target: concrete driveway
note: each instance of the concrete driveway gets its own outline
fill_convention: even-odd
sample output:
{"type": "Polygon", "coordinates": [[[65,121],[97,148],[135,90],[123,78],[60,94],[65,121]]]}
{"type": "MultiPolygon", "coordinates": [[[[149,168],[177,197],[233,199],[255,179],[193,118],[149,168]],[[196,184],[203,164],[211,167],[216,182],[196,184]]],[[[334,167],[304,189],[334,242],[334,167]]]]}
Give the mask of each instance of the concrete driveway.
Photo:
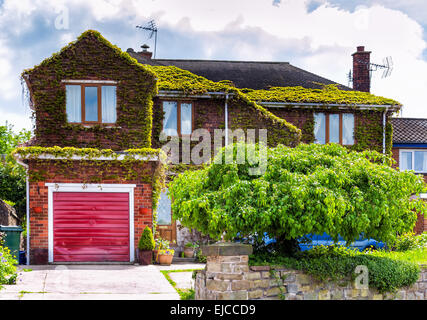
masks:
{"type": "MultiPolygon", "coordinates": [[[[204,264],[174,264],[169,267],[153,265],[146,266],[132,265],[54,265],[32,266],[21,266],[16,285],[5,285],[0,291],[0,299],[41,300],[60,300],[64,299],[85,300],[179,300],[179,296],[176,291],[169,283],[159,270],[186,269],[202,269],[204,264]]],[[[181,280],[187,286],[191,278],[191,272],[181,280]]]]}

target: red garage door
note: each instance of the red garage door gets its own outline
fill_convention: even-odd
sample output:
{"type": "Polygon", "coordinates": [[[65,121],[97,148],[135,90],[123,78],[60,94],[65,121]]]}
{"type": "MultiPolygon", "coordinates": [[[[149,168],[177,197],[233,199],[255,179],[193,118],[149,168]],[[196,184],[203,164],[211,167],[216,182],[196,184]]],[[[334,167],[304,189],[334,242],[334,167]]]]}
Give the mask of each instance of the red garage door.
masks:
{"type": "Polygon", "coordinates": [[[98,193],[66,192],[53,192],[53,248],[54,262],[107,262],[112,261],[129,262],[129,193],[98,193]]]}

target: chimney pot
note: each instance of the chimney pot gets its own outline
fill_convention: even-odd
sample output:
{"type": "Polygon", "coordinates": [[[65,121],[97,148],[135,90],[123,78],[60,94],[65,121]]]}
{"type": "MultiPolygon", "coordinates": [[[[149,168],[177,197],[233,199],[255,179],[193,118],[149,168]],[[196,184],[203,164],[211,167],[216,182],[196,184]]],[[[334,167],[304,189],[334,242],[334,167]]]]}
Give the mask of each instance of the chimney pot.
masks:
{"type": "Polygon", "coordinates": [[[364,52],[365,51],[365,47],[363,46],[358,46],[357,49],[358,52],[364,52]]]}
{"type": "Polygon", "coordinates": [[[152,56],[152,52],[148,51],[148,50],[150,47],[146,44],[145,44],[141,46],[142,50],[143,51],[139,52],[141,56],[143,56],[145,59],[150,60],[151,60],[152,56]]]}

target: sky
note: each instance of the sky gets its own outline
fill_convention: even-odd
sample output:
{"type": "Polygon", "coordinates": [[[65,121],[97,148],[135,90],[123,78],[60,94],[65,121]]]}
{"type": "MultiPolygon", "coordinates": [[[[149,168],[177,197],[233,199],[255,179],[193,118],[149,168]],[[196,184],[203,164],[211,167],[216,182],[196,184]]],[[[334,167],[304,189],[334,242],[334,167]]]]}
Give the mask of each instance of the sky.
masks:
{"type": "Polygon", "coordinates": [[[157,58],[271,61],[286,61],[296,66],[348,86],[348,74],[352,66],[352,54],[358,46],[365,46],[366,50],[372,51],[371,62],[382,64],[385,57],[391,56],[394,66],[390,77],[382,78],[382,71],[373,72],[371,93],[398,100],[403,106],[400,116],[427,118],[427,2],[423,0],[254,0],[160,0],[0,0],[0,126],[7,121],[18,131],[23,128],[31,129],[30,110],[24,99],[20,76],[24,69],[33,67],[75,39],[88,28],[100,31],[105,38],[125,51],[130,48],[140,51],[140,46],[145,43],[154,48],[154,40],[148,38],[148,33],[136,28],[137,24],[144,26],[154,18],[158,27],[157,58]]]}

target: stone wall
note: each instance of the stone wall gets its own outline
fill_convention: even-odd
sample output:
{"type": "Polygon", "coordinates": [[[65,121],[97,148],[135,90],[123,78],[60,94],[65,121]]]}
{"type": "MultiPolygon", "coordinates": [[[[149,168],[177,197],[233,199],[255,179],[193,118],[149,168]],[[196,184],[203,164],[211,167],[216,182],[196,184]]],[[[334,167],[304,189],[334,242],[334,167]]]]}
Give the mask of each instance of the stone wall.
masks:
{"type": "Polygon", "coordinates": [[[406,300],[427,300],[427,266],[423,267],[418,281],[412,287],[404,288],[393,294],[381,294],[373,289],[357,289],[352,282],[341,283],[327,282],[322,282],[300,271],[277,267],[272,269],[268,266],[248,266],[248,257],[252,249],[239,244],[236,248],[233,244],[219,244],[202,248],[203,254],[207,255],[207,264],[205,269],[197,273],[195,285],[196,300],[251,300],[256,299],[269,300],[273,299],[296,300],[383,300],[387,299],[406,300]]]}
{"type": "Polygon", "coordinates": [[[15,226],[19,225],[20,222],[18,217],[14,208],[6,203],[4,201],[0,200],[0,225],[7,226],[15,226]]]}

